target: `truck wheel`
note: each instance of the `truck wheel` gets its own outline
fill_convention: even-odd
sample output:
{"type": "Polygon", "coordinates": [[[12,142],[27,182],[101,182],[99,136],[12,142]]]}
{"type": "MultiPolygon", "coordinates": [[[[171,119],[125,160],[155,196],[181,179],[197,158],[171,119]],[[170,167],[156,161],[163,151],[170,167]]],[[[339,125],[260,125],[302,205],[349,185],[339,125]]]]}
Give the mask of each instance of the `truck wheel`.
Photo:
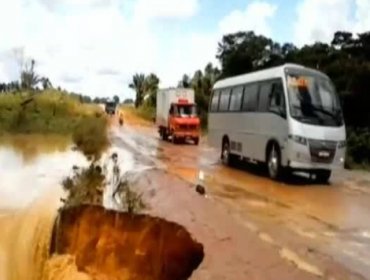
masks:
{"type": "Polygon", "coordinates": [[[164,128],[162,131],[162,139],[163,141],[167,141],[168,139],[168,135],[166,130],[164,128]]]}
{"type": "Polygon", "coordinates": [[[199,145],[199,137],[197,137],[193,139],[195,145],[199,145]]]}

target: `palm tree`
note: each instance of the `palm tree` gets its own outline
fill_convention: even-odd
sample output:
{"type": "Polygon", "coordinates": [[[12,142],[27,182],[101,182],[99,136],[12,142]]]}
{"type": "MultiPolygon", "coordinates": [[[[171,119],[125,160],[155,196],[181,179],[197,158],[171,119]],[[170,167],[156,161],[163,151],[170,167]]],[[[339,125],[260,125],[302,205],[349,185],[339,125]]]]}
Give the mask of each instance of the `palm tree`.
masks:
{"type": "Polygon", "coordinates": [[[157,76],[156,74],[152,73],[146,77],[145,80],[145,90],[144,94],[147,94],[148,98],[148,104],[155,107],[156,103],[156,97],[159,86],[160,80],[157,76]]]}
{"type": "Polygon", "coordinates": [[[27,89],[33,89],[40,81],[41,80],[39,76],[35,73],[34,69],[35,65],[35,61],[33,58],[30,63],[25,65],[24,68],[21,73],[21,84],[22,88],[27,89]]]}
{"type": "Polygon", "coordinates": [[[144,95],[145,87],[145,75],[143,74],[135,74],[133,77],[132,83],[130,83],[129,87],[132,89],[134,89],[136,93],[135,106],[136,108],[140,106],[142,104],[144,95]]]}

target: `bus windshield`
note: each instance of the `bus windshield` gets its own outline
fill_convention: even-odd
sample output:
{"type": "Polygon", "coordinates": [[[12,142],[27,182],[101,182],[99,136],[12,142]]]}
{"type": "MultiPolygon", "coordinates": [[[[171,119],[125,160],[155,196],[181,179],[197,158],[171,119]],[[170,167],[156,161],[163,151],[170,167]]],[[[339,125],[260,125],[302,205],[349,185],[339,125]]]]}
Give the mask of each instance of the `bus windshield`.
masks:
{"type": "Polygon", "coordinates": [[[301,122],[311,124],[325,126],[339,126],[343,125],[343,118],[339,100],[337,96],[334,88],[331,83],[327,78],[311,75],[289,74],[287,76],[287,84],[290,106],[290,111],[291,117],[301,122]]]}

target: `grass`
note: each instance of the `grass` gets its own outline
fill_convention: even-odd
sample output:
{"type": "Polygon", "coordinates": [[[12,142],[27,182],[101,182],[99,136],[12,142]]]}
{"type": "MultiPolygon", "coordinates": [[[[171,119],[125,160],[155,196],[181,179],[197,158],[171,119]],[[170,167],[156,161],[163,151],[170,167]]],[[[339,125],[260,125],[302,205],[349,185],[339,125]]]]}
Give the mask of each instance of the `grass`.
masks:
{"type": "Polygon", "coordinates": [[[139,118],[149,122],[152,122],[156,115],[156,108],[144,105],[137,108],[126,106],[122,106],[121,109],[126,112],[130,114],[134,115],[139,118]]]}
{"type": "Polygon", "coordinates": [[[95,105],[82,103],[77,99],[65,93],[54,90],[48,90],[39,93],[25,92],[0,94],[0,134],[8,133],[25,134],[72,134],[75,127],[82,119],[99,117],[103,115],[100,108],[95,105]]]}
{"type": "Polygon", "coordinates": [[[109,144],[108,135],[108,120],[104,117],[99,117],[94,116],[90,117],[86,117],[79,120],[74,129],[72,137],[73,141],[77,147],[86,157],[94,162],[100,159],[102,154],[109,144]]]}

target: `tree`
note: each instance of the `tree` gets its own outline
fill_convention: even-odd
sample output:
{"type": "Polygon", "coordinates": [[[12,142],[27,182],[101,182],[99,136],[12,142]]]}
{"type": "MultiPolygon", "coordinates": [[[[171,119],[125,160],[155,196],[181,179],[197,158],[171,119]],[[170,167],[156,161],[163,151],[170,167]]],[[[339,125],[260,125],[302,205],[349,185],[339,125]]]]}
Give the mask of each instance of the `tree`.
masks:
{"type": "Polygon", "coordinates": [[[222,77],[234,76],[252,71],[263,63],[266,58],[270,56],[274,45],[272,40],[263,36],[258,36],[252,31],[248,32],[239,32],[223,36],[221,41],[218,46],[218,51],[216,57],[220,62],[222,66],[222,77]]]}
{"type": "Polygon", "coordinates": [[[119,96],[115,95],[113,98],[114,102],[117,104],[121,103],[120,102],[120,100],[119,96]]]}
{"type": "Polygon", "coordinates": [[[134,104],[134,100],[130,98],[128,98],[124,100],[123,103],[124,104],[134,104]]]}
{"type": "Polygon", "coordinates": [[[191,82],[190,77],[186,74],[185,73],[180,81],[179,80],[178,87],[181,88],[190,88],[191,86],[191,82]]]}
{"type": "Polygon", "coordinates": [[[129,86],[130,88],[135,90],[136,94],[135,105],[136,108],[140,106],[142,104],[144,96],[143,97],[145,90],[145,75],[143,74],[135,74],[133,77],[132,81],[129,86]]]}
{"type": "Polygon", "coordinates": [[[21,86],[22,88],[27,90],[34,89],[36,85],[40,82],[40,78],[35,72],[35,60],[33,59],[31,59],[31,61],[25,64],[23,69],[21,72],[21,86]]]}
{"type": "Polygon", "coordinates": [[[160,80],[159,79],[156,74],[152,73],[147,76],[144,74],[136,74],[133,76],[133,80],[129,87],[135,90],[136,94],[135,105],[135,107],[138,107],[142,105],[145,97],[147,101],[149,106],[155,106],[156,102],[156,96],[158,89],[160,80]]]}
{"type": "Polygon", "coordinates": [[[146,94],[148,98],[147,101],[148,105],[154,107],[156,106],[156,96],[157,94],[160,81],[156,74],[152,73],[145,78],[145,94],[146,94]]]}
{"type": "Polygon", "coordinates": [[[42,84],[43,90],[48,90],[46,89],[52,88],[52,84],[49,79],[50,78],[45,77],[41,77],[43,78],[40,78],[40,80],[42,84]]]}
{"type": "Polygon", "coordinates": [[[198,107],[198,112],[199,110],[202,125],[206,128],[207,122],[207,118],[208,106],[214,83],[220,78],[221,72],[218,68],[213,66],[212,63],[208,63],[205,68],[204,71],[200,70],[195,71],[191,79],[185,74],[182,79],[177,86],[184,87],[190,87],[194,89],[195,95],[195,101],[198,107]]]}

